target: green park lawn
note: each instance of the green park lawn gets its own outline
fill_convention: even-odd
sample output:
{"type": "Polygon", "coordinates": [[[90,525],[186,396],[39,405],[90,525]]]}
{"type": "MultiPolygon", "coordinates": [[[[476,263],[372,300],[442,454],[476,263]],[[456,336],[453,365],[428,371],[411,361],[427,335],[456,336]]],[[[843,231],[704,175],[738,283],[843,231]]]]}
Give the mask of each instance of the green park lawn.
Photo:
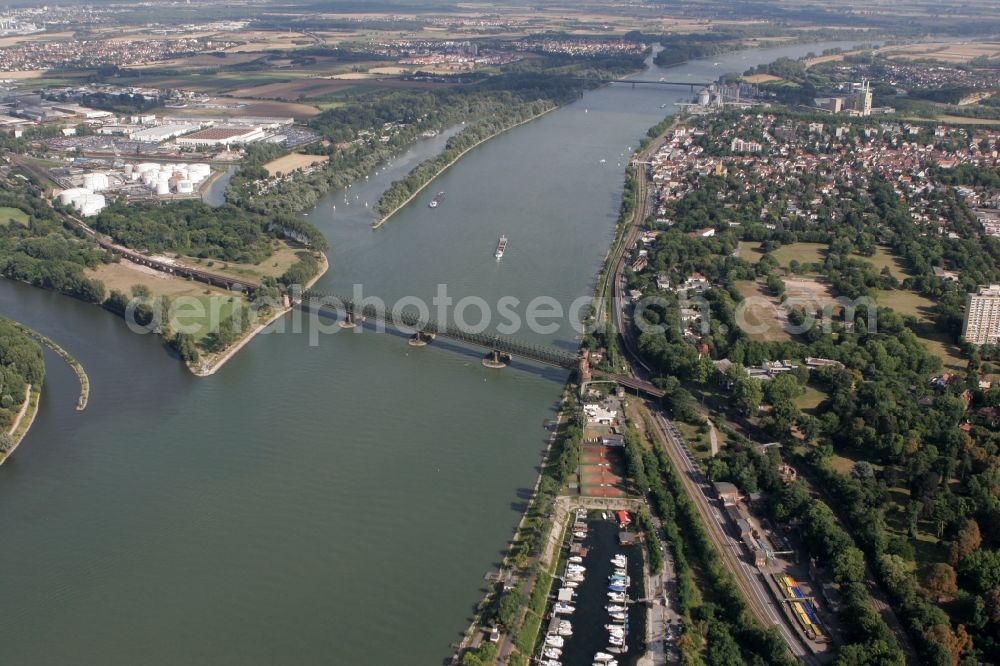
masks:
{"type": "Polygon", "coordinates": [[[28,215],[23,211],[19,209],[10,207],[0,207],[0,226],[7,226],[11,221],[26,226],[28,223],[28,215]]]}

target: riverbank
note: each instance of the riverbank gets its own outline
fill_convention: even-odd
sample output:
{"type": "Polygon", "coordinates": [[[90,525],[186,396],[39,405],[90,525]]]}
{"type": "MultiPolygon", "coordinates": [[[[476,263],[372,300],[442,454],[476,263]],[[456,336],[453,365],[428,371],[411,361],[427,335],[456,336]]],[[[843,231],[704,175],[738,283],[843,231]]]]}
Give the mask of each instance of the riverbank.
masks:
{"type": "Polygon", "coordinates": [[[429,185],[470,151],[498,136],[541,117],[561,107],[557,105],[516,123],[501,129],[475,143],[462,151],[453,159],[439,169],[424,183],[407,198],[376,222],[372,224],[372,230],[377,229],[408,204],[429,185]]]}
{"type": "Polygon", "coordinates": [[[88,376],[82,365],[75,358],[59,345],[46,336],[12,319],[4,318],[24,333],[49,348],[63,359],[77,375],[80,386],[80,393],[77,404],[76,411],[83,411],[86,407],[89,399],[90,385],[88,376]]]}
{"type": "MultiPolygon", "coordinates": [[[[196,368],[188,363],[188,367],[195,376],[202,377],[213,375],[232,358],[258,334],[271,324],[292,310],[295,304],[291,303],[286,307],[279,308],[263,322],[250,330],[225,350],[216,355],[200,360],[196,368]]],[[[320,269],[303,287],[304,291],[312,287],[329,269],[329,261],[324,253],[320,253],[321,264],[320,269]]]]}
{"type": "MultiPolygon", "coordinates": [[[[538,498],[539,487],[549,460],[553,445],[557,438],[564,421],[566,412],[565,408],[566,400],[571,400],[573,395],[572,384],[568,383],[564,386],[563,407],[557,415],[551,435],[548,439],[541,460],[539,473],[532,488],[531,497],[514,531],[515,538],[510,543],[496,575],[498,580],[503,580],[505,576],[515,574],[514,558],[515,560],[514,546],[517,541],[516,536],[522,532],[538,498]]],[[[489,605],[495,594],[495,590],[488,590],[477,606],[476,612],[456,649],[452,659],[452,664],[459,665],[464,652],[476,645],[476,636],[489,634],[491,628],[482,623],[482,613],[489,605]]],[[[510,651],[509,646],[514,638],[510,633],[504,635],[499,651],[501,655],[510,651]]],[[[546,560],[543,554],[542,561],[546,560]]]]}
{"type": "Polygon", "coordinates": [[[40,391],[29,384],[26,389],[26,397],[15,419],[9,432],[12,442],[10,448],[4,452],[0,452],[0,465],[4,464],[13,454],[30,429],[37,415],[40,402],[40,391]]]}

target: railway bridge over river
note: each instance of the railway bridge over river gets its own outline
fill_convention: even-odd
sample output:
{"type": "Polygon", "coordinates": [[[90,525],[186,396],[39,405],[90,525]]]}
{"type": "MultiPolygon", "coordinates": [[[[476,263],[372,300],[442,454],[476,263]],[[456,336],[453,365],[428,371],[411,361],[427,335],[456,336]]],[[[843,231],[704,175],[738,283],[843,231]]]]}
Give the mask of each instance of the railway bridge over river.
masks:
{"type": "Polygon", "coordinates": [[[546,346],[527,343],[511,337],[490,333],[475,333],[451,324],[422,319],[414,313],[389,311],[370,303],[356,304],[351,298],[310,290],[302,293],[302,303],[308,307],[316,307],[337,312],[343,317],[340,325],[353,328],[363,322],[383,323],[407,332],[413,332],[409,343],[414,346],[424,346],[439,336],[472,346],[485,349],[489,352],[483,362],[488,367],[504,367],[513,357],[579,372],[581,382],[597,379],[616,382],[624,388],[644,396],[656,399],[662,398],[664,392],[653,384],[633,377],[590,370],[586,350],[574,353],[546,346]]]}

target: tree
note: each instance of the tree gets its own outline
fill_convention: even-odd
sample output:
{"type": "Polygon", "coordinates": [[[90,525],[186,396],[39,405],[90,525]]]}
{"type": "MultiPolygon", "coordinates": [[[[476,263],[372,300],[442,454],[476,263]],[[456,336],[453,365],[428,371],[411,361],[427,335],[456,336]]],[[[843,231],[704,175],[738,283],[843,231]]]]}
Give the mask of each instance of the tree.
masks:
{"type": "Polygon", "coordinates": [[[927,572],[924,586],[929,594],[939,602],[949,601],[958,590],[957,581],[957,574],[953,567],[946,563],[940,562],[932,564],[927,572]]]}
{"type": "Polygon", "coordinates": [[[0,451],[7,452],[13,447],[14,443],[13,437],[9,433],[5,431],[0,431],[0,451]]]}
{"type": "Polygon", "coordinates": [[[838,652],[835,666],[902,666],[906,663],[902,653],[884,641],[877,640],[861,644],[857,643],[844,645],[838,652]]]}
{"type": "Polygon", "coordinates": [[[963,560],[958,568],[964,582],[963,587],[969,586],[976,591],[983,593],[1000,586],[1000,551],[985,548],[981,548],[963,560]]]}
{"type": "Polygon", "coordinates": [[[937,643],[946,649],[950,653],[952,666],[958,666],[962,653],[972,645],[972,641],[966,630],[965,626],[960,624],[954,633],[948,625],[942,623],[931,626],[924,634],[932,643],[937,643]]]}
{"type": "Polygon", "coordinates": [[[954,567],[958,566],[962,561],[978,549],[982,543],[982,539],[978,523],[973,519],[969,517],[963,524],[949,549],[949,563],[954,567]]]}
{"type": "Polygon", "coordinates": [[[914,563],[908,561],[897,555],[891,554],[883,554],[879,559],[882,576],[888,588],[893,591],[904,590],[911,584],[912,580],[911,575],[915,567],[914,563]]]}
{"type": "Polygon", "coordinates": [[[171,338],[170,343],[184,361],[190,364],[196,364],[199,359],[199,354],[196,343],[193,336],[187,333],[177,333],[171,338]]]}
{"type": "Polygon", "coordinates": [[[1000,587],[995,587],[984,595],[985,606],[990,621],[994,624],[1000,625],[1000,587]]]}
{"type": "Polygon", "coordinates": [[[764,394],[760,381],[744,375],[736,380],[732,388],[733,397],[737,408],[744,416],[753,416],[758,410],[763,400],[764,394]]]}

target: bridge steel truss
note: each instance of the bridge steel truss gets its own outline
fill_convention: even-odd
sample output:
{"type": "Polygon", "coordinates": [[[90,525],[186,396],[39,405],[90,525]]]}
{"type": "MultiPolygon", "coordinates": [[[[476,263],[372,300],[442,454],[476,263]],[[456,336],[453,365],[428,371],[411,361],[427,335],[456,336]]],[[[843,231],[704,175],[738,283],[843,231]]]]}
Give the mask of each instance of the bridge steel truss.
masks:
{"type": "Polygon", "coordinates": [[[310,290],[303,293],[303,302],[307,304],[319,302],[320,307],[348,312],[357,317],[386,323],[397,328],[405,328],[424,335],[439,336],[498,352],[502,354],[523,358],[549,365],[569,369],[577,368],[579,361],[578,355],[549,347],[521,342],[509,337],[486,333],[475,333],[463,330],[451,324],[444,324],[431,320],[424,321],[415,314],[404,312],[388,312],[371,304],[365,304],[359,309],[352,299],[333,294],[326,294],[310,290]]]}

